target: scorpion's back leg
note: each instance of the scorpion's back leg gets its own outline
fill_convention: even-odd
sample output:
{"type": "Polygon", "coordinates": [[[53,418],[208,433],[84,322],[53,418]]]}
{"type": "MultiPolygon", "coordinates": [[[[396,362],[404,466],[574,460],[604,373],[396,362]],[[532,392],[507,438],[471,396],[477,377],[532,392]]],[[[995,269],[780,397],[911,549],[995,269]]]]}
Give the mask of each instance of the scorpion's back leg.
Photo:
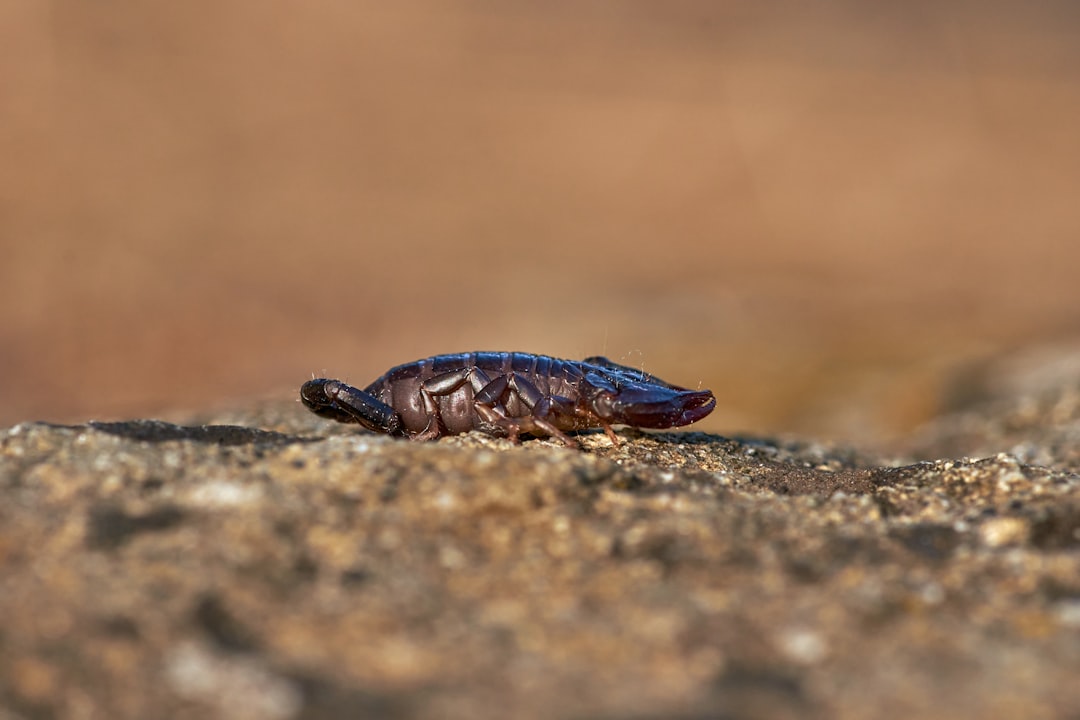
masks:
{"type": "Polygon", "coordinates": [[[481,369],[474,367],[467,367],[437,375],[426,380],[421,384],[419,390],[425,414],[429,417],[426,427],[418,433],[412,436],[413,440],[422,441],[436,439],[446,433],[446,426],[436,397],[448,396],[460,389],[466,382],[470,383],[475,393],[489,383],[488,377],[481,369]]]}

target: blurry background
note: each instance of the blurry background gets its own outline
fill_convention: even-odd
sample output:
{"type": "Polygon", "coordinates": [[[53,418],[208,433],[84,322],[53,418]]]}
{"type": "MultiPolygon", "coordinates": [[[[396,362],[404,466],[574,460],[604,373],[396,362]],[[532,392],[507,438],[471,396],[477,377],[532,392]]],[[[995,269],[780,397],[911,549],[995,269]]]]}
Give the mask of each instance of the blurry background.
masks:
{"type": "Polygon", "coordinates": [[[1026,2],[568,2],[406,2],[238,0],[214,3],[0,2],[0,423],[164,416],[270,398],[289,400],[313,372],[365,384],[392,365],[437,353],[477,349],[517,349],[571,357],[601,353],[685,385],[712,387],[720,405],[701,430],[799,433],[863,442],[903,433],[940,410],[960,379],[985,358],[1028,344],[1065,341],[1080,333],[1080,5],[1070,0],[1026,2]]]}

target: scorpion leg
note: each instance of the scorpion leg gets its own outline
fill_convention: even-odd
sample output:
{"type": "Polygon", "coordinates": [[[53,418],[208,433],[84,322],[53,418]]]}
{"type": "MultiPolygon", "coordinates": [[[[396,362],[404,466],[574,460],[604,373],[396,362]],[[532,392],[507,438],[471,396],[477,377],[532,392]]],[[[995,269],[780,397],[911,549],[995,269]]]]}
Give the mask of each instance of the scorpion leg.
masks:
{"type": "Polygon", "coordinates": [[[543,396],[539,389],[530,381],[518,373],[510,373],[498,377],[474,394],[475,401],[491,405],[502,405],[508,416],[519,417],[531,411],[543,396]]]}
{"type": "Polygon", "coordinates": [[[573,418],[574,417],[586,418],[592,424],[599,424],[614,446],[618,446],[620,441],[611,424],[601,419],[586,409],[580,407],[568,398],[557,396],[548,396],[541,401],[545,406],[538,405],[535,413],[544,417],[555,414],[573,418]]]}
{"type": "Polygon", "coordinates": [[[532,412],[538,403],[545,397],[533,383],[523,376],[515,373],[509,377],[509,385],[516,395],[518,401],[532,412]]]}
{"type": "Polygon", "coordinates": [[[409,439],[420,442],[434,440],[444,435],[444,427],[436,396],[452,393],[467,379],[467,371],[463,370],[430,378],[422,383],[419,390],[424,413],[428,420],[424,429],[411,436],[409,439]]]}
{"type": "Polygon", "coordinates": [[[476,404],[476,410],[487,423],[505,431],[509,440],[517,445],[520,441],[520,433],[530,433],[538,436],[543,435],[556,438],[568,447],[580,448],[580,443],[563,432],[551,422],[545,418],[531,415],[515,418],[508,417],[501,409],[490,405],[476,404]]]}
{"type": "Polygon", "coordinates": [[[470,368],[464,368],[459,370],[448,372],[430,378],[422,382],[423,388],[433,395],[447,395],[452,393],[464,384],[469,378],[473,370],[470,368]]]}
{"type": "Polygon", "coordinates": [[[520,440],[519,435],[522,429],[519,423],[515,420],[508,417],[499,409],[491,405],[478,403],[474,403],[474,408],[485,424],[498,428],[506,433],[506,437],[514,444],[519,444],[520,440]]]}
{"type": "Polygon", "coordinates": [[[518,444],[521,425],[516,420],[509,417],[505,411],[506,405],[504,399],[510,389],[509,375],[500,375],[480,389],[474,392],[473,403],[475,412],[480,416],[485,423],[505,431],[511,442],[518,444]]]}
{"type": "Polygon", "coordinates": [[[488,423],[503,429],[515,444],[523,432],[554,437],[570,447],[580,447],[579,443],[568,436],[547,418],[552,404],[550,398],[543,396],[534,384],[519,374],[511,373],[496,378],[474,395],[474,405],[477,413],[488,423]],[[510,417],[507,412],[515,401],[529,411],[521,416],[510,417]]]}
{"type": "Polygon", "coordinates": [[[573,414],[571,401],[563,397],[549,395],[542,398],[536,403],[530,420],[543,430],[549,435],[557,438],[569,447],[581,448],[580,442],[567,435],[554,424],[549,418],[556,414],[569,415],[573,414]]]}
{"type": "Polygon", "coordinates": [[[418,441],[424,441],[435,440],[443,435],[443,424],[439,410],[438,405],[433,396],[429,391],[422,387],[420,391],[424,406],[424,410],[427,416],[428,420],[427,424],[423,430],[410,437],[411,440],[418,441]]]}
{"type": "Polygon", "coordinates": [[[600,418],[594,413],[587,409],[579,406],[567,399],[565,401],[568,414],[588,419],[592,423],[599,424],[614,446],[620,445],[620,440],[613,428],[612,424],[600,418]]]}
{"type": "Polygon", "coordinates": [[[501,402],[509,387],[509,376],[505,375],[500,375],[488,383],[478,391],[474,393],[474,402],[481,405],[493,406],[501,402]]]}
{"type": "Polygon", "coordinates": [[[446,430],[436,398],[452,394],[467,382],[470,382],[475,392],[489,383],[488,378],[481,369],[473,367],[444,373],[425,380],[420,386],[420,390],[424,411],[428,418],[427,426],[421,431],[410,438],[414,440],[423,441],[436,439],[445,434],[446,430]]]}

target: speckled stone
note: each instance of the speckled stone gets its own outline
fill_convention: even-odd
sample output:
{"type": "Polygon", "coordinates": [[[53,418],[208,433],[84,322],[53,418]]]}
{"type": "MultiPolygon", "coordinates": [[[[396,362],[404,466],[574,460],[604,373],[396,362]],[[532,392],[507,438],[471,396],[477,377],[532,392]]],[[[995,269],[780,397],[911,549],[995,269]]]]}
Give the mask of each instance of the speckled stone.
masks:
{"type": "Polygon", "coordinates": [[[142,421],[67,427],[23,423],[0,433],[0,718],[706,718],[968,718],[1061,717],[1080,709],[1080,481],[1052,446],[1043,467],[1005,454],[907,464],[807,442],[624,431],[618,448],[601,434],[585,436],[583,452],[534,439],[520,446],[474,434],[418,445],[320,421],[293,405],[208,417],[197,427],[142,421]]]}

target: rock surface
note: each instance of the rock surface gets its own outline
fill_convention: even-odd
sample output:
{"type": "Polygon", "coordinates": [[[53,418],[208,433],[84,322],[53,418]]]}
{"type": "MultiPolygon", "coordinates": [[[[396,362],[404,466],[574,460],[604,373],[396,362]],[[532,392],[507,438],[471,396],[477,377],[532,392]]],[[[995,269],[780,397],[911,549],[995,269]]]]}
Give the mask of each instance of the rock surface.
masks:
{"type": "Polygon", "coordinates": [[[1080,712],[1080,481],[1076,474],[1076,387],[1065,382],[1052,398],[1001,405],[993,418],[971,412],[942,422],[910,445],[912,454],[968,445],[989,457],[921,462],[883,458],[810,443],[627,431],[616,448],[601,434],[585,436],[581,453],[535,439],[522,445],[471,435],[423,445],[391,440],[322,421],[293,406],[222,415],[188,427],[142,420],[71,427],[23,423],[0,435],[0,718],[665,718],[1060,717],[1080,712]]]}

